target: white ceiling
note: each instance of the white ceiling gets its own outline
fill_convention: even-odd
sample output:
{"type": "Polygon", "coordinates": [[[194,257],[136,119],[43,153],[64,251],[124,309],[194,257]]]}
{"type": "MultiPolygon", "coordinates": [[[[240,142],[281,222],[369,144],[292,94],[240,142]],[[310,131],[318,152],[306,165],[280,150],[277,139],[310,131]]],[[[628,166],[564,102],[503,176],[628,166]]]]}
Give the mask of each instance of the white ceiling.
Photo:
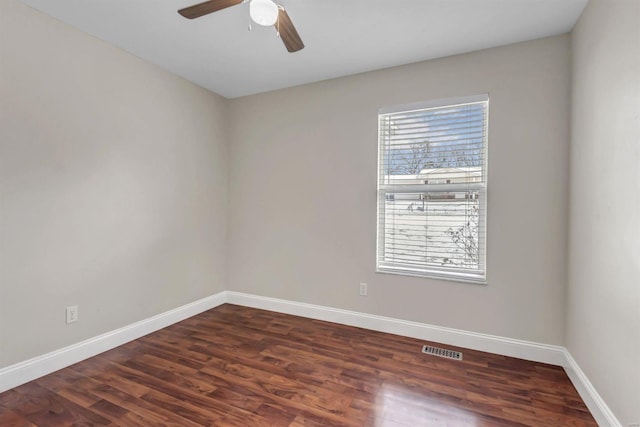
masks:
{"type": "Polygon", "coordinates": [[[191,21],[178,15],[177,10],[204,0],[22,0],[23,2],[52,16],[221,95],[231,98],[347,75],[564,33],[571,30],[589,0],[281,0],[306,45],[305,50],[289,54],[273,29],[254,25],[252,33],[248,31],[249,17],[247,4],[238,5],[191,21]]]}

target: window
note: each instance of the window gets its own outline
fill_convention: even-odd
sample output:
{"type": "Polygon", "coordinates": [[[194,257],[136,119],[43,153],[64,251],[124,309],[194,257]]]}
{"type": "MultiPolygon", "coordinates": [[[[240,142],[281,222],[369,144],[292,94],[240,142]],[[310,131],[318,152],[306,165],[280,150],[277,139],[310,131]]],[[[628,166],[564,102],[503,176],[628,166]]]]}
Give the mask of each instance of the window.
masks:
{"type": "Polygon", "coordinates": [[[485,278],[486,204],[486,171],[488,95],[447,100],[380,110],[378,117],[379,139],[377,271],[482,282],[485,278]]]}

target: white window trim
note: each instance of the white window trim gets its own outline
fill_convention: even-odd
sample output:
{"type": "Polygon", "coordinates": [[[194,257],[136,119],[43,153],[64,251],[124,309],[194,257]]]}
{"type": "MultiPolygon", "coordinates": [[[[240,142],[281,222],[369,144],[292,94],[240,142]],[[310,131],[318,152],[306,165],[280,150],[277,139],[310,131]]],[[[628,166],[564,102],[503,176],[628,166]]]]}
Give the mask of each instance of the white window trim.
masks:
{"type": "Polygon", "coordinates": [[[484,94],[461,97],[446,98],[427,101],[407,104],[379,108],[378,115],[391,114],[401,112],[408,112],[433,108],[481,102],[489,101],[489,93],[484,94]]]}
{"type": "MultiPolygon", "coordinates": [[[[476,284],[487,284],[487,223],[488,141],[489,108],[486,111],[485,132],[486,137],[484,149],[484,182],[480,183],[446,184],[429,184],[417,185],[401,189],[395,188],[391,191],[393,186],[380,184],[380,176],[377,175],[376,260],[376,273],[435,279],[476,284]],[[480,193],[479,225],[485,229],[478,241],[480,250],[481,264],[483,268],[479,274],[468,273],[435,267],[417,270],[413,274],[408,267],[381,267],[379,255],[382,244],[380,239],[384,239],[384,229],[380,222],[381,197],[385,197],[386,193],[444,192],[463,191],[476,190],[480,193]]],[[[452,98],[446,98],[415,103],[379,108],[377,116],[389,114],[434,108],[489,101],[489,93],[484,94],[452,98]]],[[[380,144],[381,140],[378,127],[378,152],[377,170],[380,174],[382,160],[380,144]]]]}

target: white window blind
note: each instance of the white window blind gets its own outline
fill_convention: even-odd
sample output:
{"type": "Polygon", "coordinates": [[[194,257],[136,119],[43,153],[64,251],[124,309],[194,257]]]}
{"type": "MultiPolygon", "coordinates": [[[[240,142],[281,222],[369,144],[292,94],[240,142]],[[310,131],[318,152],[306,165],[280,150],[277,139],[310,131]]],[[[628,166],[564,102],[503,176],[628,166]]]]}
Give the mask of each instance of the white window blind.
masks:
{"type": "Polygon", "coordinates": [[[464,99],[448,100],[379,111],[378,232],[377,271],[384,272],[480,281],[485,279],[486,206],[486,170],[488,97],[484,95],[464,99]]]}

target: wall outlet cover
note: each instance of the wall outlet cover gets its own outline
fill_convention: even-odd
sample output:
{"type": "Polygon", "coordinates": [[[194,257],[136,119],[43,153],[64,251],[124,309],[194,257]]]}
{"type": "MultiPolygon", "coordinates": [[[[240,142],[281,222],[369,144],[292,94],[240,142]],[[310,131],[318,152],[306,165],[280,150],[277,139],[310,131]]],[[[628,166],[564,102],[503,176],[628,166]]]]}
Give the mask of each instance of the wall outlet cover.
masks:
{"type": "Polygon", "coordinates": [[[368,292],[368,285],[365,283],[360,283],[359,292],[360,296],[367,296],[368,292]]]}
{"type": "Polygon", "coordinates": [[[76,322],[78,319],[78,306],[70,306],[66,308],[66,322],[67,324],[76,322]]]}

